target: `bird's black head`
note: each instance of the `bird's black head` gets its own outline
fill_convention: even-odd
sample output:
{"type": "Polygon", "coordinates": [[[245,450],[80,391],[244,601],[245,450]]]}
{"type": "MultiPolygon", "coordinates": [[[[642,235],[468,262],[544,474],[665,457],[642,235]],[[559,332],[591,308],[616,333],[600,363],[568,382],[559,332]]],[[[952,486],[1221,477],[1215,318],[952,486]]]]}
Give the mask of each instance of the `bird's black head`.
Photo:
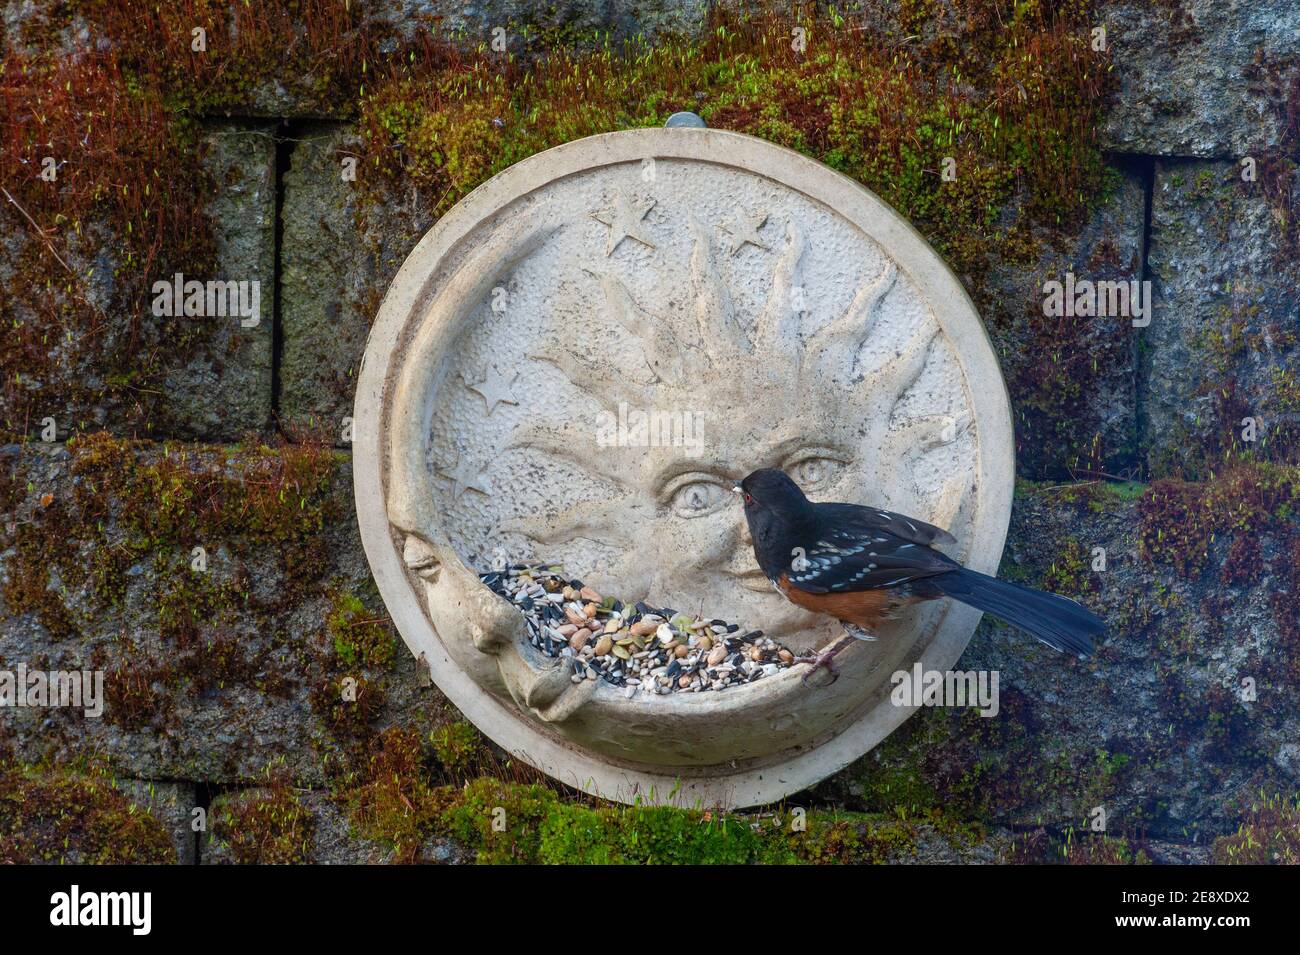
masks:
{"type": "Polygon", "coordinates": [[[743,479],[739,487],[742,494],[747,512],[759,509],[788,509],[794,514],[809,507],[810,503],[797,484],[781,470],[773,468],[765,468],[753,472],[743,479]]]}
{"type": "Polygon", "coordinates": [[[755,555],[762,569],[771,577],[789,565],[791,547],[803,541],[805,531],[816,523],[813,505],[794,481],[781,470],[768,468],[754,471],[741,482],[738,489],[743,496],[745,514],[754,546],[755,555]]]}

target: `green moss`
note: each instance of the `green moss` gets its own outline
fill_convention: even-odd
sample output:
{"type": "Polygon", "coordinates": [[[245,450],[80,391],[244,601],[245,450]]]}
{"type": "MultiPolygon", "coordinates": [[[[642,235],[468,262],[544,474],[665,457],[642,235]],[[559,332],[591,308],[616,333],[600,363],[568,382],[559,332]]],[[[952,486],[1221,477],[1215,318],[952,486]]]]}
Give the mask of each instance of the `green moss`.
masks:
{"type": "Polygon", "coordinates": [[[482,759],[484,743],[479,733],[470,723],[457,721],[442,726],[433,731],[430,738],[435,754],[443,769],[444,773],[457,778],[466,776],[482,759]]]}
{"type": "Polygon", "coordinates": [[[546,818],[561,806],[554,791],[540,784],[520,785],[481,778],[468,783],[441,815],[437,823],[448,834],[476,850],[479,863],[526,863],[539,861],[542,828],[546,818]]]}
{"type": "Polygon", "coordinates": [[[176,863],[176,852],[165,828],[152,814],[131,802],[103,772],[92,769],[81,771],[0,763],[0,864],[68,863],[95,864],[176,863]]]}
{"type": "Polygon", "coordinates": [[[1023,842],[1016,855],[1018,862],[1054,863],[1078,866],[1113,865],[1150,865],[1151,859],[1143,848],[1126,837],[1077,830],[1070,826],[1061,834],[1038,833],[1038,838],[1031,838],[1023,842]]]}
{"type": "Polygon", "coordinates": [[[304,864],[312,861],[312,842],[315,832],[315,817],[301,802],[286,782],[277,779],[267,788],[250,791],[223,798],[212,820],[212,837],[238,864],[304,864]]]}
{"type": "Polygon", "coordinates": [[[1300,797],[1287,798],[1274,794],[1261,794],[1251,807],[1234,834],[1218,838],[1213,845],[1213,860],[1219,864],[1274,864],[1293,865],[1300,864],[1300,797]]]}
{"type": "Polygon", "coordinates": [[[1094,486],[1097,492],[1089,502],[1090,507],[1095,511],[1102,512],[1110,510],[1114,504],[1126,504],[1140,499],[1147,493],[1147,485],[1143,483],[1134,481],[1123,482],[1101,482],[1094,486]]]}
{"type": "MultiPolygon", "coordinates": [[[[919,825],[929,819],[908,820],[861,813],[787,810],[757,815],[717,813],[664,806],[591,806],[566,802],[548,788],[479,780],[469,783],[441,818],[448,834],[475,848],[479,862],[536,862],[551,864],[878,864],[915,855],[919,825]]],[[[963,830],[958,836],[965,840],[976,838],[975,830],[963,830]]]]}
{"type": "Polygon", "coordinates": [[[1017,189],[1027,189],[1025,209],[1031,221],[1057,226],[1082,209],[1104,187],[1105,175],[1092,128],[1106,86],[1105,71],[1089,65],[1081,9],[1027,12],[1009,23],[994,15],[993,3],[971,3],[973,15],[951,26],[960,39],[886,46],[868,32],[835,28],[832,13],[798,20],[719,11],[703,37],[666,37],[619,53],[608,47],[580,53],[558,48],[539,62],[506,62],[488,57],[386,59],[360,99],[361,127],[378,182],[421,191],[443,210],[489,176],[537,151],[593,133],[661,124],[671,112],[692,108],[713,127],[748,132],[815,157],[871,187],[918,225],[961,271],[968,271],[995,249],[1026,256],[1024,223],[1012,231],[999,226],[999,216],[1017,189]],[[811,36],[806,51],[791,49],[791,28],[798,24],[811,36]],[[958,176],[946,182],[939,173],[947,156],[957,162],[958,176]]]}
{"type": "Polygon", "coordinates": [[[1042,588],[1050,592],[1075,597],[1095,592],[1098,588],[1095,574],[1092,570],[1092,557],[1090,549],[1086,548],[1076,539],[1071,537],[1061,541],[1057,549],[1057,555],[1043,577],[1042,588]]]}
{"type": "MultiPolygon", "coordinates": [[[[393,629],[374,594],[340,587],[333,573],[325,527],[351,506],[337,477],[343,461],[334,451],[314,444],[226,447],[160,445],[116,439],[98,432],[70,440],[64,478],[44,495],[49,502],[0,531],[0,541],[14,550],[3,585],[5,602],[15,612],[33,614],[56,639],[82,638],[107,674],[105,719],[128,729],[165,728],[184,695],[202,696],[237,686],[282,699],[305,681],[325,731],[320,745],[349,747],[366,737],[383,703],[382,676],[393,667],[397,647],[393,629]],[[302,608],[320,608],[320,631],[303,641],[294,635],[302,608]],[[103,616],[119,614],[133,623],[116,636],[106,633],[103,616]],[[356,700],[346,700],[341,686],[346,677],[357,680],[356,700]],[[195,547],[205,548],[206,570],[195,569],[195,547]],[[262,634],[255,643],[245,639],[251,628],[262,634]],[[274,577],[275,588],[261,586],[266,574],[274,577]]],[[[25,485],[27,473],[46,481],[45,455],[35,450],[20,457],[12,484],[25,485]]],[[[42,501],[41,487],[25,488],[25,501],[42,501]]]]}
{"type": "MultiPolygon", "coordinates": [[[[84,622],[68,600],[68,592],[85,588],[93,598],[90,613],[119,606],[136,564],[150,566],[159,631],[182,650],[195,649],[236,611],[255,609],[250,586],[235,562],[233,574],[219,572],[219,548],[234,548],[249,556],[267,549],[278,556],[290,589],[285,600],[301,596],[293,586],[306,583],[320,572],[323,523],[342,506],[332,489],[336,455],[316,446],[256,447],[234,451],[122,441],[99,432],[70,441],[70,489],[50,489],[48,505],[12,529],[15,558],[10,564],[4,591],[7,604],[18,612],[33,613],[57,639],[78,635],[84,622]],[[195,569],[195,547],[204,547],[207,570],[195,569]]],[[[366,653],[383,655],[376,638],[366,653]]]]}
{"type": "Polygon", "coordinates": [[[352,594],[339,593],[335,597],[333,607],[327,621],[327,631],[335,653],[343,666],[386,667],[392,662],[395,649],[394,635],[387,617],[370,611],[360,599],[352,594]]]}
{"type": "Polygon", "coordinates": [[[436,787],[418,735],[410,730],[390,729],[380,734],[372,744],[374,750],[359,780],[345,779],[338,798],[349,811],[353,824],[362,836],[390,847],[394,861],[412,861],[425,840],[440,829],[442,812],[454,800],[454,789],[436,787]]]}
{"type": "Polygon", "coordinates": [[[412,731],[387,730],[364,776],[341,788],[335,797],[345,806],[358,833],[389,848],[395,861],[415,861],[421,846],[436,837],[450,837],[471,850],[480,863],[619,864],[877,863],[914,856],[922,825],[962,846],[973,845],[984,837],[979,827],[957,824],[937,812],[874,814],[782,808],[776,812],[757,814],[720,813],[663,806],[616,806],[558,791],[554,784],[511,781],[488,777],[473,778],[460,785],[437,785],[437,764],[412,731]]]}

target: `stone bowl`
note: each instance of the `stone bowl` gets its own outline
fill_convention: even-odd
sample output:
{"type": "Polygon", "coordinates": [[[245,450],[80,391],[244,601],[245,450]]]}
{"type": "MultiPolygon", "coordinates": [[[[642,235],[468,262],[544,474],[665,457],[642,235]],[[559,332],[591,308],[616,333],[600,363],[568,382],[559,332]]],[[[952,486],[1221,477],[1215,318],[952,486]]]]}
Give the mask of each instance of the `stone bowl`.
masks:
{"type": "Polygon", "coordinates": [[[759,576],[732,483],[759,466],[783,466],[815,498],[880,506],[949,528],[957,539],[949,555],[980,571],[995,572],[1009,521],[1014,465],[1009,400],[985,331],[961,285],[914,229],[868,190],[812,160],[754,138],[716,130],[671,127],[606,134],[555,147],[503,172],[455,205],[416,246],[391,284],[372,329],[358,383],[354,423],[354,475],[362,537],[379,589],[406,643],[454,705],[509,752],[571,786],[612,799],[728,807],[770,802],[813,784],[871,749],[913,711],[890,700],[895,672],[952,667],[977,624],[979,612],[944,600],[914,609],[839,656],[841,678],[829,687],[805,686],[802,666],[719,691],[629,697],[605,681],[570,682],[570,669],[530,645],[522,615],[483,584],[477,574],[507,560],[556,561],[603,593],[722,618],[763,630],[793,650],[812,650],[840,636],[838,625],[787,604],[759,576]]]}

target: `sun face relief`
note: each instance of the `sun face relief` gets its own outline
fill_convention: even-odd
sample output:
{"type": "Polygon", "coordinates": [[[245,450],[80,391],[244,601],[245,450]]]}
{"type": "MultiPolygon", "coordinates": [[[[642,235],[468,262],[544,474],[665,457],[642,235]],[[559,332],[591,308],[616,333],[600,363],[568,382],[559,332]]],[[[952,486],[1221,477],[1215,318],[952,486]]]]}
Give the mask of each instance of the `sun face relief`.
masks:
{"type": "MultiPolygon", "coordinates": [[[[475,721],[505,720],[495,737],[511,737],[515,718],[524,720],[530,762],[545,763],[537,748],[549,733],[629,765],[687,768],[702,778],[736,759],[765,762],[805,740],[854,725],[874,692],[871,682],[842,681],[809,708],[779,680],[723,693],[704,708],[694,698],[664,702],[648,723],[598,686],[572,686],[519,645],[516,611],[480,586],[476,573],[500,562],[546,561],[610,595],[759,628],[797,652],[822,646],[839,630],[782,598],[755,561],[735,483],[757,467],[783,468],[814,499],[853,501],[900,511],[953,530],[961,559],[1000,545],[1006,516],[980,479],[988,455],[1011,455],[1000,380],[972,388],[970,347],[997,372],[964,294],[918,239],[872,198],[822,167],[745,137],[698,130],[644,130],[583,141],[517,166],[500,178],[511,186],[471,196],[434,230],[408,293],[391,292],[375,328],[384,355],[362,370],[379,408],[373,422],[389,536],[404,584],[414,598],[404,636],[430,660],[452,667],[439,684],[465,679],[507,710],[475,721]],[[826,188],[804,189],[788,183],[791,166],[809,174],[826,188]],[[718,735],[719,706],[742,739],[718,735]],[[657,735],[669,723],[677,727],[671,741],[657,735]]],[[[882,640],[858,663],[866,674],[918,656],[951,624],[934,610],[897,622],[898,639],[882,640]]]]}
{"type": "Polygon", "coordinates": [[[505,304],[468,327],[457,380],[494,380],[508,366],[526,400],[493,407],[465,388],[434,413],[432,447],[447,482],[441,487],[453,542],[467,563],[483,566],[494,552],[518,559],[562,561],[567,572],[630,599],[721,614],[806,646],[826,638],[827,625],[780,599],[751,557],[733,484],[756,466],[786,468],[812,496],[842,496],[950,523],[960,511],[961,490],[931,476],[965,474],[974,453],[967,433],[971,418],[952,355],[910,281],[874,242],[804,197],[719,168],[688,169],[663,161],[655,184],[642,183],[639,164],[599,171],[588,184],[568,180],[538,202],[568,210],[567,220],[540,248],[499,278],[505,304]],[[500,422],[500,444],[485,456],[480,477],[491,490],[467,496],[465,476],[447,462],[476,454],[465,445],[500,422]],[[709,199],[741,193],[738,204],[709,199]]]}

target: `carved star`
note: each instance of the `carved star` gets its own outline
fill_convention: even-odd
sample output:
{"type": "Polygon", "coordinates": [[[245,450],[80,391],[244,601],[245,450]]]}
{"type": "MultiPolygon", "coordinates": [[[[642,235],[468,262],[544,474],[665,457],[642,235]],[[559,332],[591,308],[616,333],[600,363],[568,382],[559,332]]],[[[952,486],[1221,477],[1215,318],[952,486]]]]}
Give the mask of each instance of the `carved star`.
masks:
{"type": "Polygon", "coordinates": [[[501,403],[516,405],[519,403],[509,389],[517,379],[517,372],[508,379],[495,368],[490,366],[487,370],[485,379],[477,384],[466,381],[467,386],[473,391],[481,395],[487,407],[487,414],[491,415],[497,405],[501,403]]]}
{"type": "Polygon", "coordinates": [[[768,213],[762,213],[754,216],[736,215],[728,222],[722,224],[721,229],[730,236],[732,245],[731,254],[737,254],[746,243],[766,251],[770,251],[770,247],[764,243],[758,233],[768,219],[768,213]]]}
{"type": "Polygon", "coordinates": [[[624,239],[630,238],[652,249],[654,245],[641,229],[641,222],[657,202],[653,199],[635,206],[627,196],[620,193],[616,198],[615,205],[612,210],[591,213],[592,218],[610,228],[606,249],[606,257],[610,256],[624,239]]]}
{"type": "Polygon", "coordinates": [[[439,474],[453,482],[453,499],[459,499],[466,490],[474,490],[485,495],[490,493],[482,483],[482,476],[480,470],[472,465],[467,457],[459,460],[453,469],[442,468],[439,474]]]}

